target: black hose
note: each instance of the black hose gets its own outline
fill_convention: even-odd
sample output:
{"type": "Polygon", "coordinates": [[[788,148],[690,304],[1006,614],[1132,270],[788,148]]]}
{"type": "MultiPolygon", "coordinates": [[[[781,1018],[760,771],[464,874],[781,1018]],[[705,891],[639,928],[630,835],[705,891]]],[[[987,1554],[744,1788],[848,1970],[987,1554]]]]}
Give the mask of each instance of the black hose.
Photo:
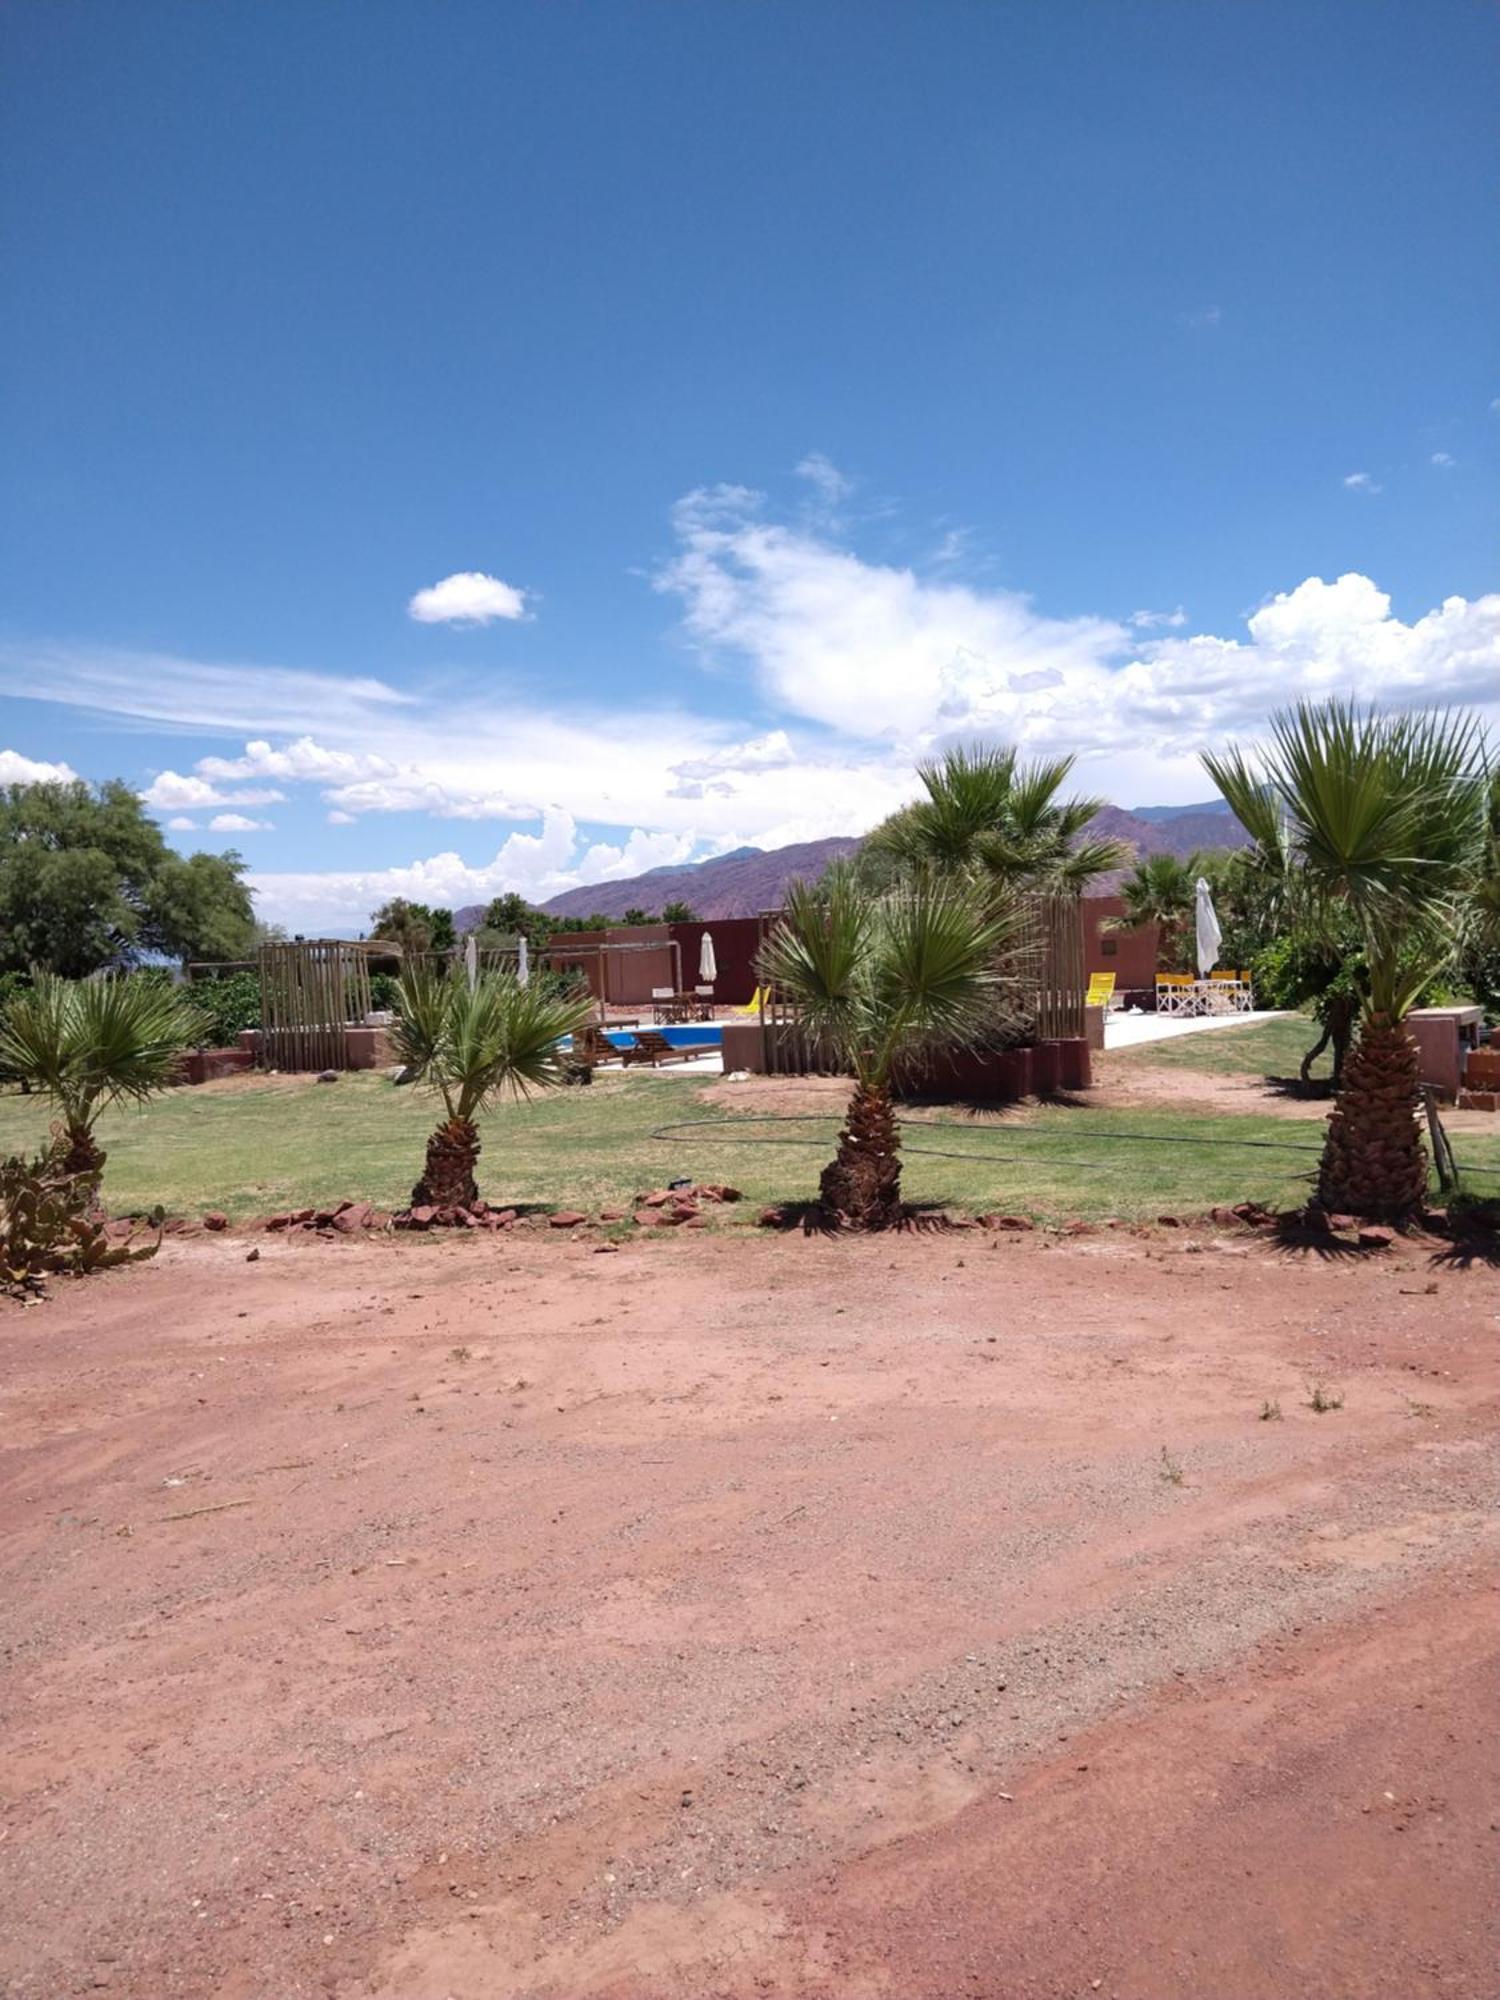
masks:
{"type": "MultiPolygon", "coordinates": [[[[1080,1135],[1088,1143],[1123,1142],[1242,1148],[1304,1154],[1322,1154],[1321,1146],[1272,1141],[1148,1133],[1094,1131],[1080,1135]]],[[[653,1129],[648,1136],[653,1140],[668,1141],[684,1132],[711,1130],[724,1134],[743,1127],[764,1124],[815,1123],[824,1126],[838,1121],[839,1113],[822,1114],[760,1114],[738,1117],[676,1121],[653,1129]]],[[[1025,1164],[1025,1156],[990,1152],[974,1153],[906,1144],[903,1139],[903,1154],[989,1163],[1025,1164]]],[[[975,1124],[964,1121],[902,1119],[902,1130],[976,1132],[975,1124]]],[[[746,1145],[825,1147],[827,1140],[744,1136],[730,1139],[728,1143],[746,1145]]],[[[979,1126],[979,1130],[999,1131],[1012,1138],[1046,1138],[1052,1136],[1019,1126],[979,1126]]],[[[1047,1163],[1097,1170],[1098,1162],[1047,1155],[1047,1163]]],[[[1500,1174],[1500,1168],[1473,1167],[1455,1162],[1461,1173],[1500,1174]]]]}

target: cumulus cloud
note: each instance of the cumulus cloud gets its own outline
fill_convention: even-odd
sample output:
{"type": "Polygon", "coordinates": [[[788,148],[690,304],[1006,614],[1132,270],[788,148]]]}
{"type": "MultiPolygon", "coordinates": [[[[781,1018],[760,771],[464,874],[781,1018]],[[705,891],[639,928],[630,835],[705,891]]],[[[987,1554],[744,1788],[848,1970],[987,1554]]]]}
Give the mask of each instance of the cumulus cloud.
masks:
{"type": "Polygon", "coordinates": [[[239,833],[271,830],[271,822],[258,821],[237,813],[219,813],[209,820],[209,830],[218,833],[239,833]]]}
{"type": "Polygon", "coordinates": [[[445,623],[463,626],[482,626],[498,620],[520,620],[526,616],[526,592],[483,572],[458,572],[417,593],[409,600],[408,615],[415,621],[425,623],[445,623]]]}
{"type": "Polygon", "coordinates": [[[285,795],[279,789],[255,788],[224,791],[203,776],[181,773],[168,769],[159,773],[141,795],[144,803],[156,810],[203,809],[214,806],[264,805],[283,801],[285,795]]]}
{"type": "Polygon", "coordinates": [[[577,829],[570,814],[560,810],[545,815],[538,833],[515,832],[508,837],[490,861],[474,866],[450,850],[401,866],[360,871],[254,872],[249,877],[261,916],[298,927],[359,927],[367,913],[395,896],[451,908],[487,900],[512,888],[534,900],[544,900],[575,881],[566,864],[577,846],[577,829]]]}
{"type": "Polygon", "coordinates": [[[1139,610],[1130,615],[1127,622],[1134,630],[1145,631],[1160,629],[1180,629],[1187,624],[1187,615],[1183,606],[1179,605],[1171,612],[1139,610]]]}
{"type": "Polygon", "coordinates": [[[1494,703],[1500,695],[1500,596],[1453,598],[1410,624],[1393,615],[1389,597],[1364,575],[1308,579],[1253,612],[1241,637],[1181,634],[1176,614],[1145,614],[1156,626],[1094,618],[1052,618],[1016,592],[980,589],[869,561],[829,539],[766,520],[758,498],[734,488],[691,494],[678,511],[679,552],[657,576],[658,587],[681,599],[688,638],[717,659],[743,657],[774,704],[893,754],[899,745],[911,756],[968,737],[1003,737],[1049,755],[1077,750],[1100,767],[1088,776],[1120,796],[1191,797],[1202,781],[1197,752],[1262,726],[1269,709],[1285,701],[1339,692],[1394,703],[1494,703]]]}
{"type": "Polygon", "coordinates": [[[6,747],[0,750],[0,785],[25,785],[48,782],[75,782],[79,775],[65,762],[51,762],[32,759],[6,747]]]}
{"type": "Polygon", "coordinates": [[[1343,483],[1345,489],[1373,494],[1381,492],[1383,488],[1369,472],[1357,471],[1344,476],[1343,483]]]}
{"type": "Polygon", "coordinates": [[[1435,467],[1442,468],[1452,468],[1457,462],[1454,456],[1445,451],[1435,451],[1430,456],[1430,464],[1435,467]]]}
{"type": "Polygon", "coordinates": [[[339,809],[332,809],[326,815],[326,822],[331,825],[351,825],[357,823],[356,815],[339,809]]]}
{"type": "Polygon", "coordinates": [[[196,831],[197,827],[197,822],[185,816],[175,816],[167,821],[168,830],[176,832],[196,831]]]}

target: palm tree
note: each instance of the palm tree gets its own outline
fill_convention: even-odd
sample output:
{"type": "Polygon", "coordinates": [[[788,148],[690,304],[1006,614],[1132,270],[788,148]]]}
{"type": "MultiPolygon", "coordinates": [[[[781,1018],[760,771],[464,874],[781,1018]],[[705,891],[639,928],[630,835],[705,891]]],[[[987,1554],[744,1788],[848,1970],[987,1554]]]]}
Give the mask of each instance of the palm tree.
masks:
{"type": "Polygon", "coordinates": [[[1125,915],[1111,922],[1112,929],[1133,930],[1152,924],[1157,927],[1161,962],[1180,971],[1185,942],[1196,909],[1196,880],[1201,864],[1196,854],[1185,861],[1173,855],[1165,853],[1140,857],[1118,890],[1125,905],[1125,915]]]}
{"type": "Polygon", "coordinates": [[[1368,996],[1330,1120],[1320,1171],[1319,1200],[1325,1207],[1393,1221],[1406,1221],[1421,1209],[1427,1190],[1427,1164],[1417,1118],[1419,1085],[1415,1046],[1403,1021],[1416,997],[1453,951],[1462,896],[1473,885],[1483,838],[1483,781],[1478,768],[1479,735],[1471,718],[1431,712],[1390,715],[1339,700],[1280,712],[1271,719],[1271,743],[1253,762],[1237,749],[1202,760],[1223,795],[1263,852],[1277,861],[1300,910],[1331,932],[1342,914],[1357,928],[1367,968],[1368,996]]]}
{"type": "Polygon", "coordinates": [[[100,1176],[106,1157],[93,1132],[104,1107],[118,1100],[144,1101],[173,1082],[181,1056],[198,1040],[203,1024],[199,1013],[175,990],[143,975],[112,976],[74,982],[39,970],[30,989],[12,1001],[0,1026],[0,1072],[49,1097],[57,1108],[65,1144],[64,1169],[70,1175],[100,1176]]]}
{"type": "Polygon", "coordinates": [[[560,997],[539,980],[522,987],[511,975],[484,975],[471,987],[461,971],[444,974],[420,964],[407,970],[398,986],[398,1017],[392,1033],[398,1054],[417,1080],[428,1085],[442,1101],[446,1117],[427,1141],[425,1172],[412,1192],[412,1205],[450,1209],[471,1207],[479,1200],[475,1172],[482,1145],[475,1120],[483,1109],[502,1093],[518,1097],[565,1082],[568,1070],[558,1042],[581,1027],[590,1016],[592,1000],[560,997]]]}
{"type": "Polygon", "coordinates": [[[835,870],[818,885],[790,884],[781,921],[758,955],[758,976],[797,1006],[803,1027],[856,1079],[835,1155],[821,1175],[822,1203],[829,1215],[855,1228],[883,1229],[901,1221],[899,1128],[890,1090],[896,1060],[975,1040],[993,1025],[999,964],[1018,933],[1015,917],[983,912],[962,885],[929,880],[880,898],[870,896],[850,869],[835,870]]]}
{"type": "Polygon", "coordinates": [[[1129,850],[1118,841],[1084,835],[1104,802],[1096,798],[1058,799],[1058,794],[1074,763],[1072,756],[1022,763],[1013,747],[960,747],[917,769],[925,796],[895,813],[869,836],[866,847],[875,859],[891,859],[906,868],[942,874],[962,874],[1002,889],[1063,888],[1081,892],[1094,877],[1123,863],[1129,850]]]}

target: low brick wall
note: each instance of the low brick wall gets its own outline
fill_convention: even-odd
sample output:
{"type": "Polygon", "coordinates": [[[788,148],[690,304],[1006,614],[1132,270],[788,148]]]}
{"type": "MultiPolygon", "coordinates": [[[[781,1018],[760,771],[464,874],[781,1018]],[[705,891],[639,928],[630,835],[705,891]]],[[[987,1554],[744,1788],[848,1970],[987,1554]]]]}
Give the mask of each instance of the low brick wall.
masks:
{"type": "Polygon", "coordinates": [[[240,1047],[222,1049],[193,1051],[184,1057],[182,1063],[182,1081],[189,1085],[195,1085],[251,1070],[254,1065],[254,1054],[240,1047]]]}

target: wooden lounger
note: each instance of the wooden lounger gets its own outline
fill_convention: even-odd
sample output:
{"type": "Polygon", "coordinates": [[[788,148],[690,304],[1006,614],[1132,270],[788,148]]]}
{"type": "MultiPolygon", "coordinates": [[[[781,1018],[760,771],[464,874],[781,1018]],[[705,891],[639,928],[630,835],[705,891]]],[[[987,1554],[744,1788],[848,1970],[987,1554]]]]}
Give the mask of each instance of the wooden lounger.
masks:
{"type": "Polygon", "coordinates": [[[610,1041],[604,1031],[596,1026],[586,1026],[573,1033],[572,1054],[575,1060],[593,1066],[624,1059],[625,1053],[621,1047],[610,1041]]]}
{"type": "Polygon", "coordinates": [[[696,1057],[718,1053],[714,1045],[674,1046],[661,1034],[650,1030],[635,1033],[633,1045],[628,1045],[621,1051],[625,1065],[646,1064],[657,1066],[665,1062],[685,1061],[696,1057]]]}

